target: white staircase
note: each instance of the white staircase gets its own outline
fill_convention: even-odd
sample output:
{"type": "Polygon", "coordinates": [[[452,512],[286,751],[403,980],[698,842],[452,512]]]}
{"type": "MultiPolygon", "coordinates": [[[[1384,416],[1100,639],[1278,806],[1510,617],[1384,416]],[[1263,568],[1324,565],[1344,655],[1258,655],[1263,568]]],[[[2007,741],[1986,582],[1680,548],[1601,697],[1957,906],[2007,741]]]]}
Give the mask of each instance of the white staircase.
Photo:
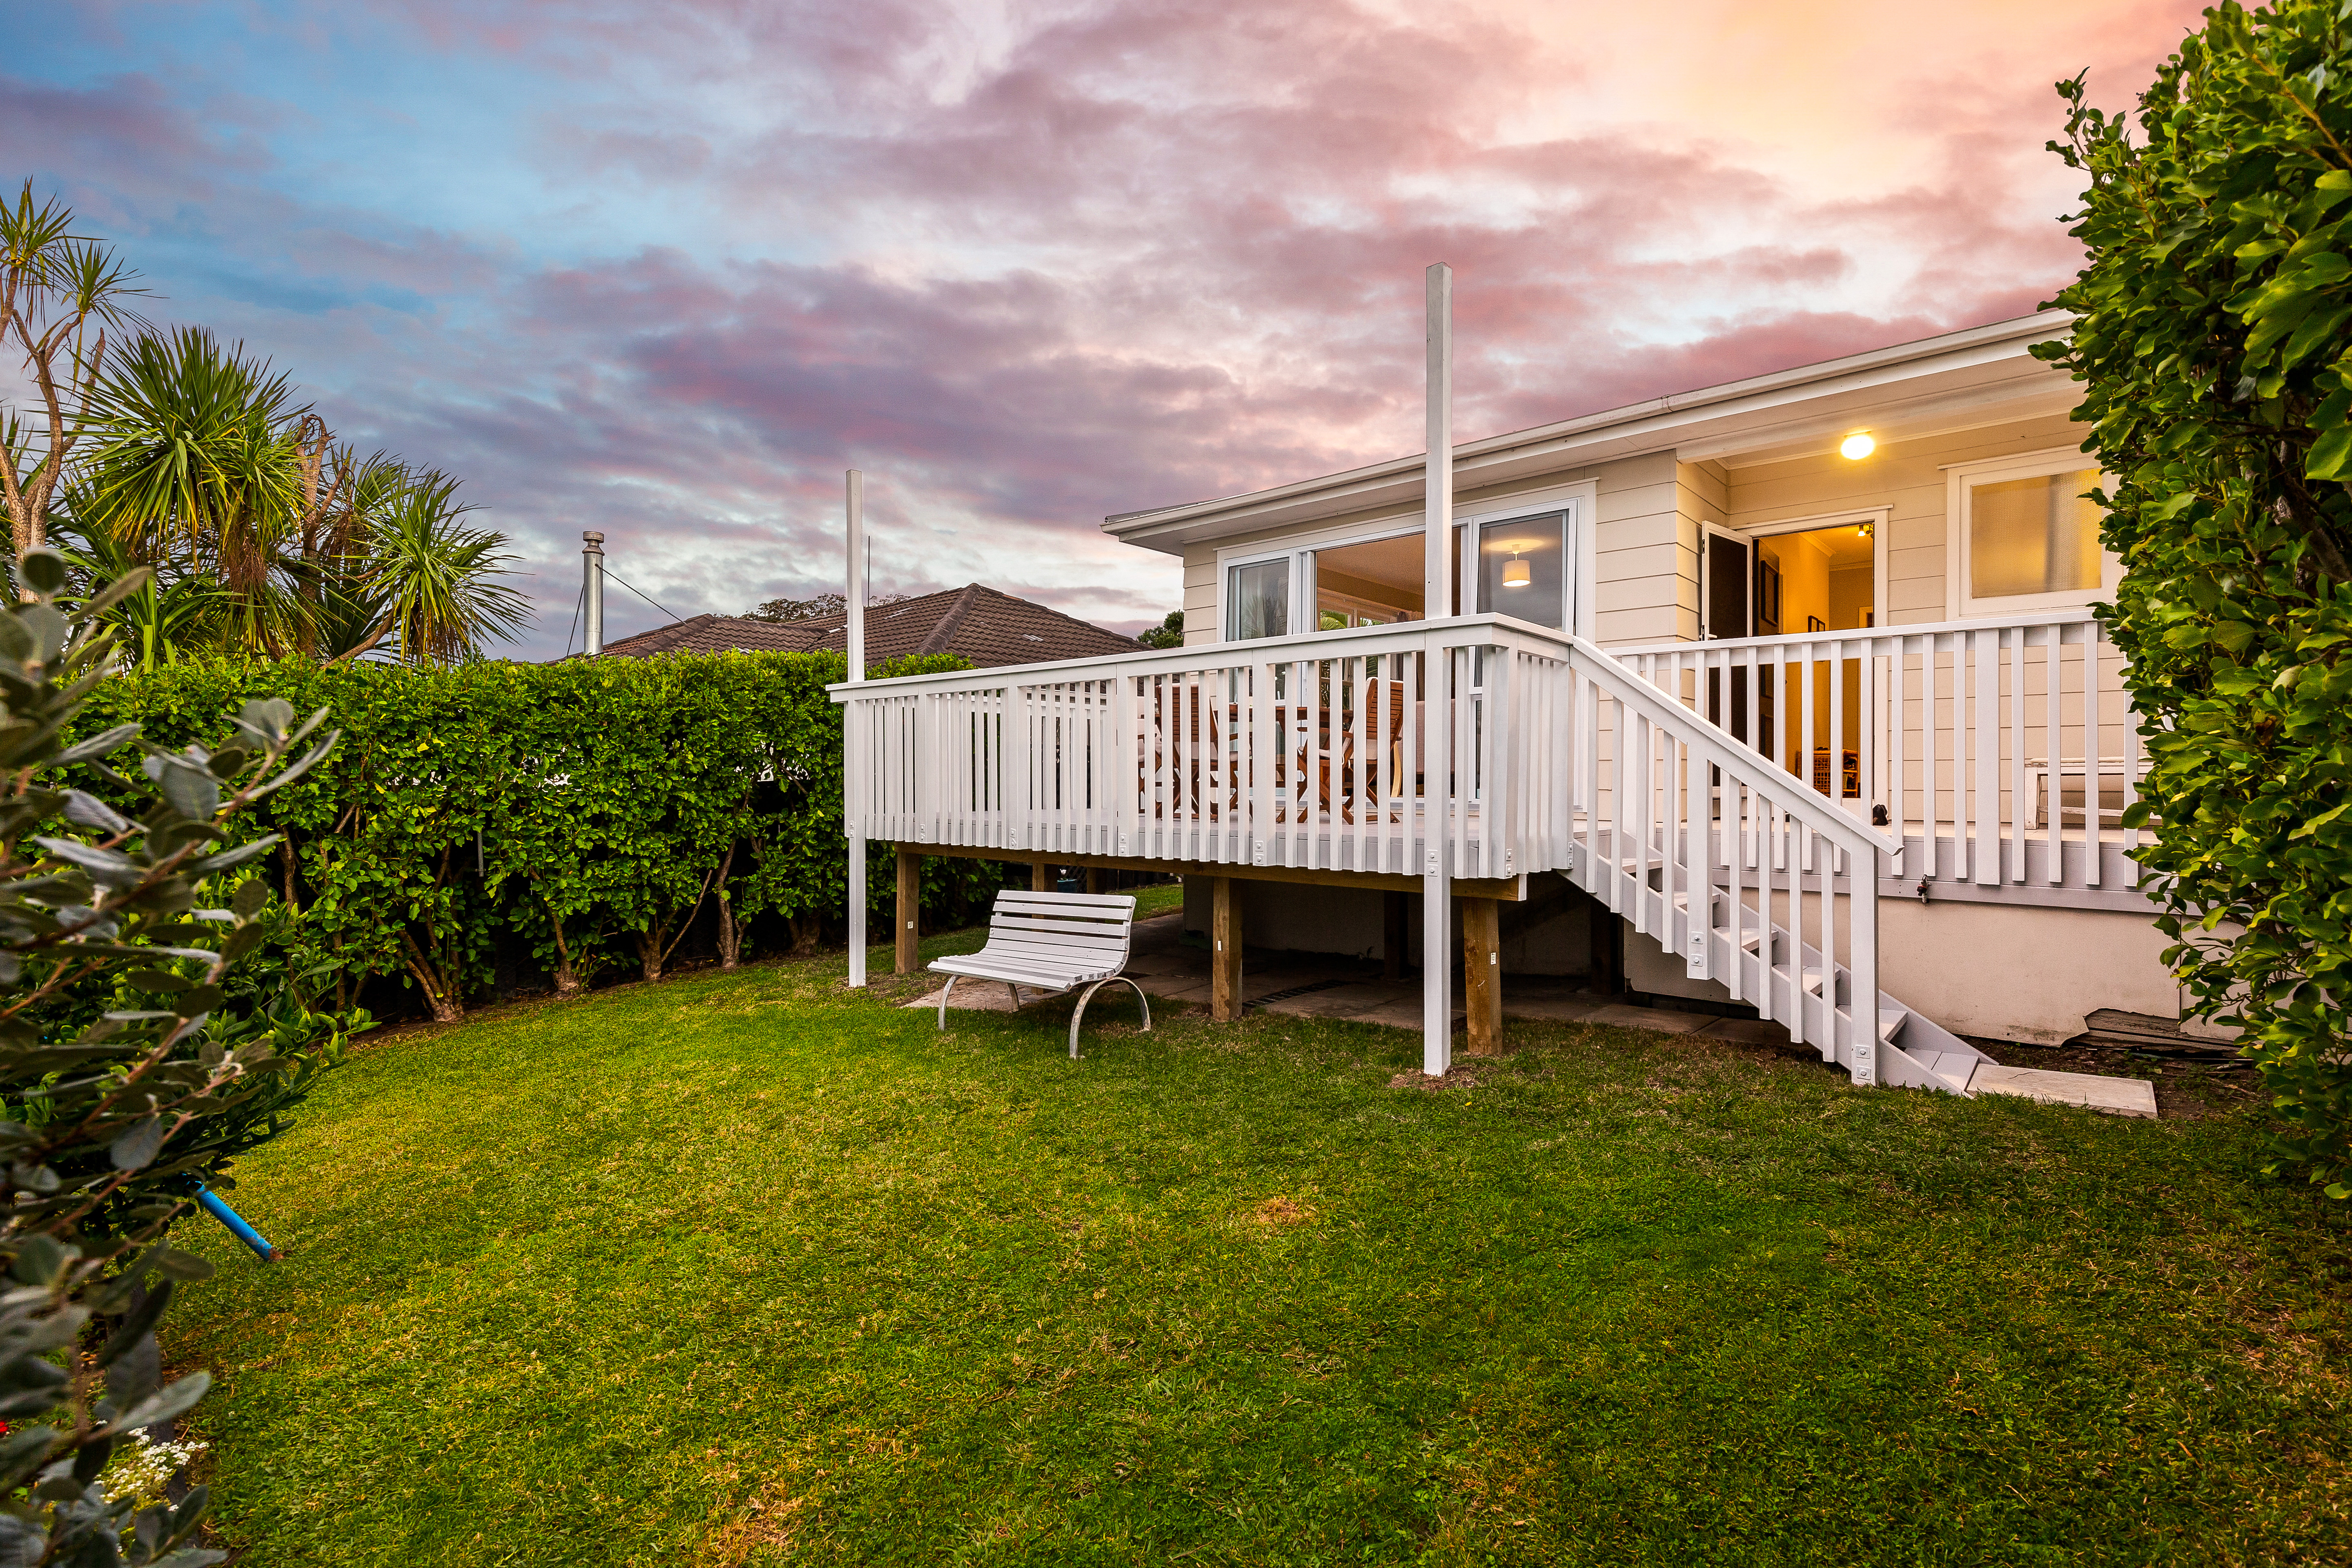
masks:
{"type": "Polygon", "coordinates": [[[1689,978],[1714,981],[1861,1082],[1916,1087],[1967,1096],[1985,1055],[1876,986],[1877,888],[1881,867],[1895,847],[1887,836],[1828,800],[1708,720],[1603,655],[1594,659],[1580,646],[1570,656],[1578,721],[1574,818],[1564,876],[1685,963],[1689,978]]]}
{"type": "MultiPolygon", "coordinates": [[[[1736,904],[1727,887],[1710,887],[1705,928],[1697,928],[1689,917],[1691,880],[1680,863],[1652,856],[1645,869],[1637,858],[1619,859],[1613,879],[1608,862],[1595,859],[1600,875],[1587,878],[1580,868],[1564,875],[1674,955],[1688,958],[1699,939],[1706,945],[1706,963],[1690,963],[1692,977],[1719,979],[1739,999],[1755,1005],[1763,1017],[1785,1024],[1791,1039],[1818,1047],[1823,1059],[1853,1069],[1853,973],[1745,901],[1736,904]],[[1829,1005],[1823,1006],[1824,974],[1829,977],[1829,1005]],[[1680,885],[1669,894],[1665,886],[1670,877],[1680,885]]],[[[1874,1072],[1859,1081],[1927,1089],[1966,1096],[1984,1053],[1882,990],[1877,993],[1874,1072]]]]}

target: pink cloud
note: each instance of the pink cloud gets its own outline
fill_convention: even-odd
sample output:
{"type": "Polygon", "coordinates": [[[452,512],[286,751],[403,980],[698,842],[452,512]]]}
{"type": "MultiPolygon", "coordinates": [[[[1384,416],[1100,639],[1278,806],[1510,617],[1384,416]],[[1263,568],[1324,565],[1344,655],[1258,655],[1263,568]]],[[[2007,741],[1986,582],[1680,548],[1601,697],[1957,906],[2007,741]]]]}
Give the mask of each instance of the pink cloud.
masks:
{"type": "MultiPolygon", "coordinates": [[[[459,473],[530,552],[551,606],[568,606],[578,529],[594,525],[675,609],[729,608],[828,582],[841,468],[874,469],[878,522],[911,541],[897,586],[941,586],[972,574],[1124,625],[1155,617],[1173,578],[1152,560],[1098,566],[1102,514],[1303,478],[1419,447],[1421,268],[1440,258],[1456,266],[1462,430],[1478,436],[2024,311],[2072,272],[2063,182],[2040,145],[2060,121],[2048,80],[2089,63],[2101,81],[2135,82],[2195,13],[2183,0],[1975,5],[1852,19],[1805,0],[1766,13],[1715,0],[1646,8],[1375,9],[1340,0],[1268,0],[1257,5],[1084,0],[1046,16],[890,0],[869,5],[688,0],[655,10],[624,0],[379,0],[368,16],[444,68],[491,68],[514,85],[525,132],[499,154],[530,175],[516,211],[612,213],[611,236],[536,246],[528,222],[341,208],[287,189],[269,103],[193,110],[147,73],[79,89],[0,85],[0,135],[33,138],[114,213],[149,215],[175,189],[202,196],[208,234],[254,272],[342,286],[318,307],[187,300],[313,381],[349,429],[459,473]]],[[[425,142],[433,106],[404,102],[425,142]]]]}

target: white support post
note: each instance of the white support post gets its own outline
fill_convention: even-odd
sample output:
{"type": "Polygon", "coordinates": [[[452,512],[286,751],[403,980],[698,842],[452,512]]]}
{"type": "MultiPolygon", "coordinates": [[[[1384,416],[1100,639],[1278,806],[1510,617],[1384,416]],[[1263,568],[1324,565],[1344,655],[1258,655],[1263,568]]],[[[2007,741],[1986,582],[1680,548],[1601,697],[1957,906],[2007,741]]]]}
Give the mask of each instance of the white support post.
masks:
{"type": "MultiPolygon", "coordinates": [[[[1849,1012],[1853,1035],[1849,1072],[1852,1084],[1867,1087],[1878,1081],[1879,1015],[1877,882],[1876,849],[1853,852],[1848,861],[1849,900],[1849,1012]]],[[[1822,901],[1825,935],[1829,932],[1830,897],[1825,887],[1822,901]]]]}
{"type": "MultiPolygon", "coordinates": [[[[1424,1074],[1442,1075],[1451,1067],[1450,959],[1452,951],[1449,867],[1445,864],[1452,815],[1453,654],[1432,638],[1423,659],[1427,721],[1422,726],[1427,751],[1422,806],[1423,905],[1424,1074]]],[[[1452,444],[1452,276],[1450,267],[1437,262],[1425,273],[1426,419],[1425,466],[1424,623],[1436,624],[1451,612],[1453,494],[1452,444]]]]}
{"type": "MultiPolygon", "coordinates": [[[[845,714],[845,808],[848,861],[847,920],[849,986],[862,989],[866,984],[866,858],[861,800],[856,794],[865,773],[858,745],[864,729],[862,706],[853,700],[845,714]]],[[[850,469],[846,476],[845,629],[848,682],[861,682],[865,679],[864,633],[864,592],[865,542],[862,511],[862,473],[850,469]]]]}

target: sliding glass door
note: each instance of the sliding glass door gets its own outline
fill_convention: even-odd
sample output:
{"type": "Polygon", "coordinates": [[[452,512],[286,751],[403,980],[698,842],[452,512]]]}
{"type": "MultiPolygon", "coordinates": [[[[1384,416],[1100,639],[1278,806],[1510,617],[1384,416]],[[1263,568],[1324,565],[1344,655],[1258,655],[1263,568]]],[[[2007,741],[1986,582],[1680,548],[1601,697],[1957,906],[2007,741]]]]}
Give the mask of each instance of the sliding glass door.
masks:
{"type": "MultiPolygon", "coordinates": [[[[1317,547],[1269,552],[1223,563],[1223,638],[1238,641],[1424,619],[1424,533],[1417,529],[1317,547]]],[[[1579,608],[1577,510],[1572,507],[1525,516],[1456,525],[1454,596],[1446,614],[1493,613],[1552,629],[1577,630],[1579,608]]]]}

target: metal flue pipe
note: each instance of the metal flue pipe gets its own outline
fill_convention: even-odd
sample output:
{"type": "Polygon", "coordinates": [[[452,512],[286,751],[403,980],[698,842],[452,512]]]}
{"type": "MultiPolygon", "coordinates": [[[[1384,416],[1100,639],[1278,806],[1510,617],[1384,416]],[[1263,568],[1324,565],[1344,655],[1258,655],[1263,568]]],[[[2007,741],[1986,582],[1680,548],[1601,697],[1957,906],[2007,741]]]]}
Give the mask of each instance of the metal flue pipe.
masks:
{"type": "Polygon", "coordinates": [[[591,656],[602,655],[604,647],[604,534],[596,531],[583,531],[583,588],[585,635],[585,653],[591,656]]]}

